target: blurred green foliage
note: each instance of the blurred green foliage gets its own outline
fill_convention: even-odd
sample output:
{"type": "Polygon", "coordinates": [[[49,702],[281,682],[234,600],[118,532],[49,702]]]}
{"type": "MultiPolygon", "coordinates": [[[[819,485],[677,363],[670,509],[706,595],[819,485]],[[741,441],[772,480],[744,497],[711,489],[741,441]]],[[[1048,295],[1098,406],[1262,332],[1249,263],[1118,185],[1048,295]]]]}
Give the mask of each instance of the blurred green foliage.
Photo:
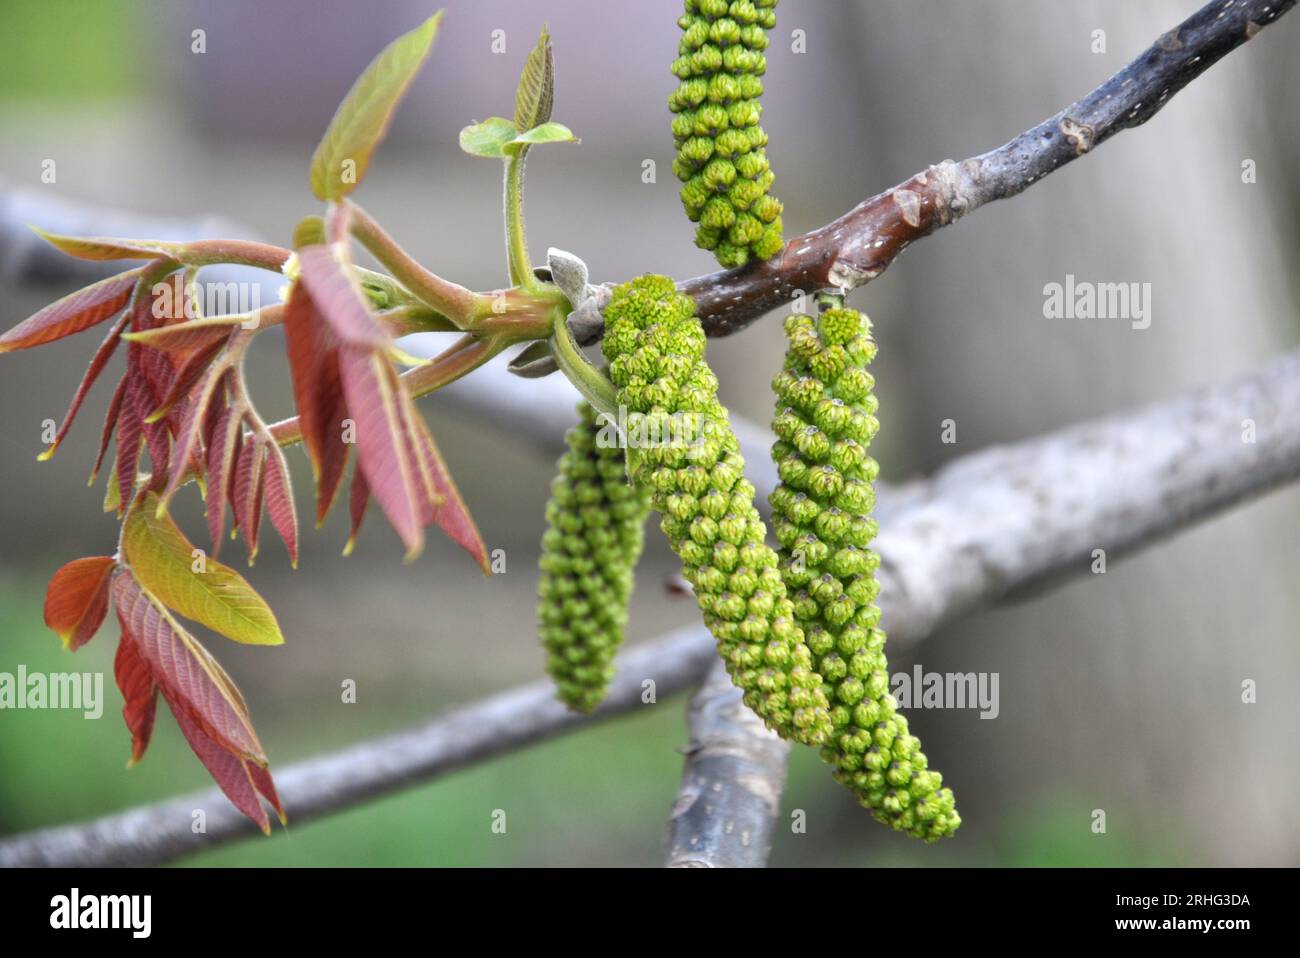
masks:
{"type": "Polygon", "coordinates": [[[116,96],[135,91],[140,85],[141,72],[134,65],[141,37],[137,5],[93,0],[5,0],[0,5],[0,60],[5,66],[0,72],[0,98],[78,98],[116,96]]]}

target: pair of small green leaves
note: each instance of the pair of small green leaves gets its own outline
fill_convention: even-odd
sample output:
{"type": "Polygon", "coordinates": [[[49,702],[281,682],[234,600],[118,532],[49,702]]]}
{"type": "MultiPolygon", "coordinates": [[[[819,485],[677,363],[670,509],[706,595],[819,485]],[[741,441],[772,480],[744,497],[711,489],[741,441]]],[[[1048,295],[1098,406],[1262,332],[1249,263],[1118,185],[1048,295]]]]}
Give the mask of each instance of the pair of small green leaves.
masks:
{"type": "Polygon", "coordinates": [[[532,145],[560,142],[579,142],[576,136],[564,125],[550,120],[554,99],[554,62],[549,34],[544,27],[536,45],[529,55],[517,86],[514,120],[494,116],[462,129],[459,140],[461,148],[471,155],[492,158],[507,158],[521,156],[532,145]]]}

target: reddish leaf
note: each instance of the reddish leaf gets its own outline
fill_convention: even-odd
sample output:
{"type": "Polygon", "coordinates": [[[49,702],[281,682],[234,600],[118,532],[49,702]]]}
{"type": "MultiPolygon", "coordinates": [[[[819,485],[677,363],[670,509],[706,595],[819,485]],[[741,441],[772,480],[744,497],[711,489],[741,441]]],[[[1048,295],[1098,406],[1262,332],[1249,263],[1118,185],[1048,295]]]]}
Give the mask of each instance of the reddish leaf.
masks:
{"type": "Polygon", "coordinates": [[[415,443],[420,456],[423,470],[431,476],[436,495],[428,502],[424,522],[435,524],[471,555],[486,573],[490,571],[486,546],[473,519],[465,505],[432,437],[414,405],[409,403],[415,429],[415,443]]]}
{"type": "Polygon", "coordinates": [[[423,544],[420,504],[422,497],[416,473],[418,467],[409,453],[402,402],[409,400],[391,364],[382,356],[367,348],[346,345],[340,349],[340,366],[348,409],[355,421],[359,463],[369,488],[407,548],[407,559],[418,556],[423,544]]]}
{"type": "Polygon", "coordinates": [[[291,288],[284,312],[285,335],[296,406],[298,411],[305,444],[313,469],[317,507],[316,512],[317,524],[322,524],[340,488],[349,453],[349,446],[343,442],[343,421],[347,416],[338,358],[338,340],[316,308],[305,287],[296,282],[291,288]]]}
{"type": "Polygon", "coordinates": [[[124,635],[118,645],[114,663],[114,675],[124,700],[123,717],[132,737],[132,753],[129,765],[134,765],[142,759],[150,741],[155,722],[159,687],[146,660],[140,654],[138,645],[124,635]]]}
{"type": "Polygon", "coordinates": [[[63,252],[75,257],[88,260],[105,261],[124,259],[144,259],[165,258],[184,251],[184,244],[153,240],[135,240],[111,237],[76,237],[50,233],[31,226],[31,228],[41,237],[63,252]]]}
{"type": "Polygon", "coordinates": [[[180,401],[190,393],[221,352],[225,344],[225,340],[218,340],[207,344],[182,357],[171,375],[170,384],[148,416],[149,420],[158,420],[173,410],[180,401]]]}
{"type": "Polygon", "coordinates": [[[213,741],[236,756],[266,765],[266,757],[249,720],[246,704],[230,678],[200,643],[186,631],[158,600],[139,585],[127,569],[113,578],[112,594],[124,641],[131,641],[175,711],[178,707],[194,720],[213,741]]]}
{"type": "Polygon", "coordinates": [[[83,331],[117,314],[128,302],[142,269],[137,268],[98,282],[62,298],[41,310],[0,337],[0,353],[37,346],[83,331]]]}
{"type": "Polygon", "coordinates": [[[136,481],[143,437],[143,421],[137,410],[143,408],[147,401],[142,398],[142,391],[147,389],[140,376],[128,372],[126,386],[121,403],[117,426],[117,445],[115,470],[119,493],[119,514],[129,505],[136,481]]]}
{"type": "Polygon", "coordinates": [[[206,472],[207,476],[205,510],[211,541],[211,554],[214,559],[218,556],[224,535],[225,512],[231,481],[232,467],[237,457],[242,429],[242,418],[238,411],[225,404],[217,416],[207,450],[206,472]]]}
{"type": "Polygon", "coordinates": [[[298,535],[296,509],[292,493],[287,464],[283,452],[275,442],[269,440],[266,444],[267,454],[264,469],[265,507],[272,524],[285,544],[293,567],[298,567],[298,535]]]}
{"type": "Polygon", "coordinates": [[[110,577],[116,563],[112,557],[98,556],[73,560],[56,571],[47,588],[44,609],[45,624],[59,635],[65,647],[74,651],[90,640],[100,628],[107,613],[110,577]]]}
{"type": "Polygon", "coordinates": [[[366,483],[363,470],[359,466],[354,469],[350,491],[350,509],[351,527],[349,537],[342,552],[345,557],[351,554],[356,544],[358,534],[362,524],[370,497],[369,489],[366,483]]]}
{"type": "Polygon", "coordinates": [[[100,440],[95,461],[90,478],[90,485],[94,483],[102,464],[119,417],[127,385],[128,377],[124,375],[120,380],[110,401],[102,428],[100,440]]]}
{"type": "MultiPolygon", "coordinates": [[[[250,768],[258,768],[255,764],[228,751],[206,733],[202,726],[189,715],[183,706],[164,690],[164,696],[188,744],[234,807],[253,821],[266,835],[270,835],[270,821],[260,801],[250,768]]],[[[268,780],[270,775],[261,770],[268,780]]]]}
{"type": "Polygon", "coordinates": [[[265,451],[256,437],[249,437],[243,442],[235,468],[231,490],[231,500],[236,526],[246,543],[249,565],[253,564],[257,555],[264,488],[264,474],[265,451]]]}
{"type": "Polygon", "coordinates": [[[118,346],[121,335],[130,317],[124,314],[114,325],[93,356],[85,374],[75,392],[62,424],[49,446],[38,458],[42,461],[50,459],[55,453],[71,426],[87,395],[118,346]]]}
{"type": "Polygon", "coordinates": [[[296,251],[300,262],[300,279],[318,310],[344,344],[382,348],[391,346],[391,337],[374,315],[365,296],[344,259],[344,247],[340,244],[331,246],[308,245],[296,251]]]}
{"type": "Polygon", "coordinates": [[[212,318],[202,318],[127,334],[127,340],[152,349],[185,354],[226,340],[238,329],[245,320],[243,316],[223,316],[212,318]]]}
{"type": "Polygon", "coordinates": [[[172,458],[171,471],[166,488],[161,497],[161,507],[164,512],[184,480],[190,459],[199,452],[199,441],[209,404],[217,393],[223,378],[228,371],[225,362],[218,362],[210,365],[202,375],[185,407],[172,458]]]}

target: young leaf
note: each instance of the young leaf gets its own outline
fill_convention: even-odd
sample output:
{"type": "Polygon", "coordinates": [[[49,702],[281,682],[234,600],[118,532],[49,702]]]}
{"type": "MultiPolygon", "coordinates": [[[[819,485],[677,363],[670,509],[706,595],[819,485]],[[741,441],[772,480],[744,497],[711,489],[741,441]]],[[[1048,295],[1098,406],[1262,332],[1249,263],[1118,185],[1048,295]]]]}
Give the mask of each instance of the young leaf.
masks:
{"type": "Polygon", "coordinates": [[[317,504],[316,515],[318,525],[323,522],[337,494],[351,447],[343,442],[343,423],[348,417],[343,391],[338,355],[339,342],[302,283],[298,282],[291,287],[284,313],[286,345],[296,407],[298,411],[306,449],[313,468],[317,504]]]}
{"type": "Polygon", "coordinates": [[[112,579],[112,597],[124,640],[135,643],[137,653],[147,664],[154,679],[175,709],[182,711],[200,725],[207,734],[223,748],[239,757],[266,765],[266,756],[249,720],[246,704],[229,677],[202,645],[179,624],[160,600],[136,581],[133,570],[124,570],[112,579]]]}
{"type": "Polygon", "coordinates": [[[311,188],[316,197],[324,201],[336,201],[348,195],[361,181],[368,167],[372,153],[385,134],[397,105],[428,55],[442,17],[440,10],[420,26],[390,43],[370,64],[354,84],[340,105],[313,156],[310,175],[311,188]]]}
{"type": "Polygon", "coordinates": [[[235,806],[268,833],[270,824],[257,796],[266,797],[284,823],[283,809],[269,774],[265,754],[253,730],[245,702],[226,673],[212,657],[127,570],[114,578],[112,592],[122,633],[115,673],[126,700],[124,716],[133,736],[133,761],[142,756],[153,726],[157,692],[161,692],[191,748],[235,806]]]}
{"type": "Polygon", "coordinates": [[[544,25],[539,38],[527,59],[517,87],[514,121],[517,130],[526,131],[545,123],[550,120],[554,99],[554,63],[550,37],[544,25]]]}
{"type": "Polygon", "coordinates": [[[75,392],[72,400],[61,424],[52,442],[37,458],[41,461],[47,461],[54,455],[64,439],[90,390],[116,350],[129,317],[124,314],[114,325],[91,359],[89,366],[75,392]]]}
{"type": "Polygon", "coordinates": [[[224,537],[225,513],[234,464],[237,458],[242,430],[242,413],[226,404],[221,409],[215,421],[210,442],[207,447],[205,510],[211,541],[211,556],[217,558],[224,537]]]}
{"type": "Polygon", "coordinates": [[[486,120],[463,128],[459,135],[459,145],[463,151],[472,155],[487,158],[499,158],[503,156],[503,145],[517,137],[517,128],[510,120],[500,117],[491,117],[486,120]]]}
{"type": "Polygon", "coordinates": [[[355,421],[359,463],[369,488],[407,548],[407,560],[415,558],[422,549],[423,535],[419,512],[420,493],[416,484],[416,464],[409,455],[402,404],[409,399],[391,365],[383,355],[362,347],[344,345],[340,351],[340,367],[347,406],[355,421]]]}
{"type": "Polygon", "coordinates": [[[391,337],[379,322],[370,308],[369,303],[350,269],[350,265],[340,258],[341,248],[337,246],[306,246],[297,251],[300,262],[300,281],[306,288],[316,308],[342,342],[355,345],[384,348],[391,346],[391,337]]]}
{"type": "Polygon", "coordinates": [[[138,410],[146,408],[147,402],[142,396],[142,391],[147,389],[142,376],[128,370],[125,389],[117,420],[115,472],[118,492],[117,497],[119,514],[131,501],[137,478],[143,435],[143,419],[138,410]]]}
{"type": "MultiPolygon", "coordinates": [[[[233,806],[255,823],[264,834],[270,836],[270,821],[258,797],[258,791],[251,770],[258,769],[266,774],[259,766],[230,752],[205,732],[201,724],[193,719],[182,704],[164,690],[164,696],[188,744],[233,806]]],[[[274,803],[283,823],[284,815],[277,798],[274,803]]]]}
{"type": "Polygon", "coordinates": [[[74,651],[90,640],[100,628],[107,612],[110,576],[116,564],[112,557],[98,556],[73,560],[56,571],[47,588],[44,609],[45,624],[58,634],[67,649],[74,651]]]}
{"type": "MultiPolygon", "coordinates": [[[[102,426],[100,439],[96,457],[89,480],[88,485],[93,485],[101,467],[114,431],[118,422],[128,381],[129,375],[124,375],[120,380],[110,400],[102,426]]],[[[114,483],[108,482],[109,488],[117,488],[114,483]]]]}
{"type": "MultiPolygon", "coordinates": [[[[171,501],[183,482],[190,459],[200,448],[199,441],[209,404],[218,393],[222,382],[228,371],[225,363],[217,362],[211,364],[202,374],[198,383],[185,406],[166,488],[158,502],[159,513],[165,513],[171,501]]],[[[156,420],[157,411],[146,413],[147,418],[156,420]]]]}
{"type": "Polygon", "coordinates": [[[264,473],[265,452],[260,441],[254,436],[243,442],[236,463],[231,492],[231,501],[237,530],[243,535],[248,553],[249,566],[254,564],[258,551],[264,489],[264,473]]]}
{"type": "Polygon", "coordinates": [[[349,497],[350,515],[351,524],[349,536],[343,551],[345,557],[350,555],[355,547],[360,528],[363,522],[370,496],[363,471],[358,467],[354,469],[349,497]]]}
{"type": "Polygon", "coordinates": [[[473,519],[468,511],[432,437],[414,405],[410,403],[410,414],[413,418],[415,444],[421,471],[431,479],[434,495],[426,499],[426,510],[421,518],[427,524],[435,524],[455,542],[468,552],[485,572],[489,572],[489,563],[486,546],[473,519]]]}
{"type": "Polygon", "coordinates": [[[579,142],[578,138],[565,125],[555,122],[550,122],[525,131],[503,145],[502,150],[508,154],[518,153],[522,149],[529,145],[560,142],[579,142]]]}
{"type": "Polygon", "coordinates": [[[215,342],[223,341],[251,317],[240,315],[231,315],[191,320],[176,324],[128,333],[123,336],[126,340],[156,349],[184,353],[210,346],[215,342]]]}
{"type": "Polygon", "coordinates": [[[137,268],[100,281],[66,296],[44,308],[17,326],[0,336],[0,353],[38,346],[82,331],[104,321],[122,310],[130,300],[138,278],[144,269],[137,268]]]}
{"type": "Polygon", "coordinates": [[[296,568],[298,561],[298,535],[296,510],[289,478],[287,463],[283,453],[275,442],[266,442],[267,455],[264,470],[265,506],[272,525],[280,536],[288,551],[292,567],[296,568]]]}
{"type": "Polygon", "coordinates": [[[184,251],[186,244],[152,240],[138,240],[110,237],[76,237],[50,233],[33,226],[29,226],[35,233],[64,253],[84,260],[105,261],[132,259],[178,258],[184,251]]]}
{"type": "Polygon", "coordinates": [[[203,557],[168,516],[157,516],[158,497],[150,492],[128,516],[123,529],[122,544],[126,561],[139,584],[180,615],[198,622],[235,641],[248,644],[279,645],[284,641],[273,612],[240,574],[217,560],[203,557]]]}
{"type": "Polygon", "coordinates": [[[132,752],[128,767],[136,764],[142,759],[150,741],[155,722],[157,700],[159,689],[147,662],[141,655],[136,643],[123,636],[118,645],[114,663],[114,675],[124,700],[123,717],[132,737],[132,752]]]}

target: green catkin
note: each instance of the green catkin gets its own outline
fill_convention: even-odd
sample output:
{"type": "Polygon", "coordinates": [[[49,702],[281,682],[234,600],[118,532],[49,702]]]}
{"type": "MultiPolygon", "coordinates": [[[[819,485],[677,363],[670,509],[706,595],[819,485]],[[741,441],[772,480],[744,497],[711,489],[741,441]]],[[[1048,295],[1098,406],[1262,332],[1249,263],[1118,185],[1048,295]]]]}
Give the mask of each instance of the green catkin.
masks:
{"type": "Polygon", "coordinates": [[[613,660],[622,640],[636,564],[642,549],[644,524],[650,508],[649,494],[632,486],[627,477],[625,452],[617,443],[600,441],[612,430],[602,427],[595,410],[585,401],[579,406],[580,420],[566,435],[568,449],[560,459],[546,510],[548,527],[542,539],[541,576],[539,587],[539,636],[547,653],[546,670],[556,683],[558,698],[575,711],[590,712],[604,699],[613,673],[613,660]]]}
{"type": "Polygon", "coordinates": [[[644,276],[615,288],[605,312],[604,353],[626,425],[629,470],[636,485],[650,491],[662,528],[678,557],[734,683],[744,692],[744,702],[780,735],[811,744],[824,744],[831,729],[827,703],[781,578],[775,552],[765,542],[766,528],[754,505],[755,488],[745,479],[739,445],[717,396],[718,381],[705,361],[705,337],[692,300],[679,294],[668,277],[644,276]]]}
{"type": "Polygon", "coordinates": [[[677,153],[673,171],[684,183],[680,195],[690,221],[698,223],[695,244],[713,252],[723,267],[742,266],[752,258],[767,260],[782,249],[782,203],[769,193],[774,179],[766,154],[767,136],[759,124],[768,39],[767,33],[775,24],[775,0],[685,0],[685,12],[677,22],[684,32],[671,70],[681,83],[668,100],[674,116],[672,127],[677,153]]]}
{"type": "Polygon", "coordinates": [[[941,774],[928,769],[926,757],[892,698],[877,599],[879,557],[867,548],[878,530],[871,514],[878,467],[867,449],[878,428],[873,378],[866,368],[877,352],[866,316],[831,299],[831,307],[816,317],[792,314],[784,323],[789,348],[782,373],[772,383],[777,396],[773,454],[781,482],[771,496],[775,534],[780,545],[781,572],[831,707],[833,735],[820,752],[835,769],[834,774],[879,821],[928,842],[953,834],[960,822],[951,790],[941,786],[941,774]]]}

